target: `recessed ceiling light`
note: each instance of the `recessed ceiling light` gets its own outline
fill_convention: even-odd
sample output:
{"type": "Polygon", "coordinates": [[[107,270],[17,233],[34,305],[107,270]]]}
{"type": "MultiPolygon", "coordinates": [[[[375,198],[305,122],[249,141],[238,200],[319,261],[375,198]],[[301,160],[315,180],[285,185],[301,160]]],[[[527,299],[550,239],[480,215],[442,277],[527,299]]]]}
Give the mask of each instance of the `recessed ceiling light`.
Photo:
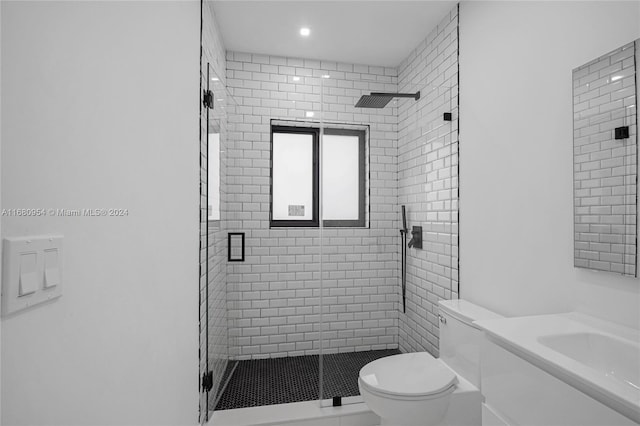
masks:
{"type": "Polygon", "coordinates": [[[300,35],[305,36],[305,37],[310,35],[310,29],[305,27],[304,27],[300,29],[300,35]]]}
{"type": "Polygon", "coordinates": [[[314,112],[312,111],[307,111],[305,115],[307,116],[305,117],[312,117],[314,116],[314,112]]]}
{"type": "Polygon", "coordinates": [[[300,81],[300,77],[298,76],[294,76],[293,79],[293,81],[300,81]]]}

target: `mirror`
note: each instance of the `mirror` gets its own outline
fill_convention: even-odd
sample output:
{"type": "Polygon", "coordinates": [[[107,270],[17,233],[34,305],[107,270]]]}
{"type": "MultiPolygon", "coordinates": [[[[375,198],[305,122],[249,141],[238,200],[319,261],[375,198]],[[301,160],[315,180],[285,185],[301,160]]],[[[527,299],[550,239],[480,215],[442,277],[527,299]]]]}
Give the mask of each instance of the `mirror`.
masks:
{"type": "Polygon", "coordinates": [[[573,115],[574,146],[573,161],[574,191],[574,265],[578,267],[637,276],[636,260],[637,256],[636,238],[637,234],[637,149],[636,78],[635,61],[640,43],[638,39],[573,70],[573,115]]]}

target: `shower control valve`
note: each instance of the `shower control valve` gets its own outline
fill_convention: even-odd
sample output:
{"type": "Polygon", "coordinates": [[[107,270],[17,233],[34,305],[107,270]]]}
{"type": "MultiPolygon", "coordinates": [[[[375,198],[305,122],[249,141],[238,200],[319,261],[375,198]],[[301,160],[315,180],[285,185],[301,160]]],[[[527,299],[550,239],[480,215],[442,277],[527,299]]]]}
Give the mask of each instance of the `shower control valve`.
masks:
{"type": "Polygon", "coordinates": [[[408,246],[409,248],[413,247],[417,249],[422,249],[422,227],[420,226],[413,226],[413,228],[411,232],[412,236],[411,240],[409,241],[408,246]]]}
{"type": "Polygon", "coordinates": [[[445,317],[439,314],[438,317],[440,322],[444,324],[448,323],[447,322],[445,317]]]}

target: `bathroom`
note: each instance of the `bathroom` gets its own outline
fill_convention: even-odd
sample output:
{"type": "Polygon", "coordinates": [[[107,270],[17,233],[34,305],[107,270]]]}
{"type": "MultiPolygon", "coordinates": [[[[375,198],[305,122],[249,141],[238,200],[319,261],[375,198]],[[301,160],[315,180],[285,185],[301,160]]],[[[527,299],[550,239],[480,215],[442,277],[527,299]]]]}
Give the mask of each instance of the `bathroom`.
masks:
{"type": "MultiPolygon", "coordinates": [[[[463,299],[505,317],[578,312],[638,331],[640,327],[640,285],[637,278],[574,267],[572,70],[640,37],[640,4],[636,2],[201,2],[1,2],[2,104],[1,201],[3,238],[63,234],[61,297],[1,318],[0,420],[5,424],[380,424],[359,396],[330,394],[335,377],[357,374],[341,356],[360,355],[356,362],[373,361],[380,354],[427,352],[439,357],[439,300],[463,299]],[[278,166],[270,151],[279,134],[291,135],[291,129],[314,129],[319,155],[326,139],[352,136],[360,150],[354,161],[357,224],[327,225],[328,200],[312,202],[305,210],[316,210],[305,227],[273,222],[271,179],[278,166]],[[219,388],[247,361],[276,361],[307,356],[316,378],[307,382],[313,400],[290,402],[304,404],[300,417],[267,421],[274,411],[294,411],[273,405],[248,407],[227,423],[231,409],[216,410],[219,388]],[[105,208],[120,214],[106,217],[18,216],[12,209],[82,209],[105,208]],[[355,108],[360,98],[373,92],[401,93],[382,108],[355,108]],[[414,226],[422,226],[422,248],[408,247],[414,226]],[[217,160],[219,183],[207,171],[217,160]],[[342,396],[339,407],[331,407],[334,396],[342,396]],[[202,102],[211,89],[210,108],[202,102]]],[[[331,176],[331,170],[315,167],[315,174],[331,176]]]]}

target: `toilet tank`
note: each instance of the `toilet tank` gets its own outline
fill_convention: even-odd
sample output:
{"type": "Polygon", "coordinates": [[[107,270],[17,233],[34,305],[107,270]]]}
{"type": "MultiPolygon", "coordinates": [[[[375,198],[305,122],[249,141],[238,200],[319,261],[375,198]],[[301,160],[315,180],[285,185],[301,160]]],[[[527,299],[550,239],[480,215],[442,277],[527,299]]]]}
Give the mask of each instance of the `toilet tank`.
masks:
{"type": "Polygon", "coordinates": [[[465,300],[440,300],[439,305],[439,350],[440,358],[458,374],[479,388],[480,380],[480,366],[479,362],[480,346],[483,336],[482,330],[473,324],[473,321],[502,318],[502,316],[465,300]]]}

